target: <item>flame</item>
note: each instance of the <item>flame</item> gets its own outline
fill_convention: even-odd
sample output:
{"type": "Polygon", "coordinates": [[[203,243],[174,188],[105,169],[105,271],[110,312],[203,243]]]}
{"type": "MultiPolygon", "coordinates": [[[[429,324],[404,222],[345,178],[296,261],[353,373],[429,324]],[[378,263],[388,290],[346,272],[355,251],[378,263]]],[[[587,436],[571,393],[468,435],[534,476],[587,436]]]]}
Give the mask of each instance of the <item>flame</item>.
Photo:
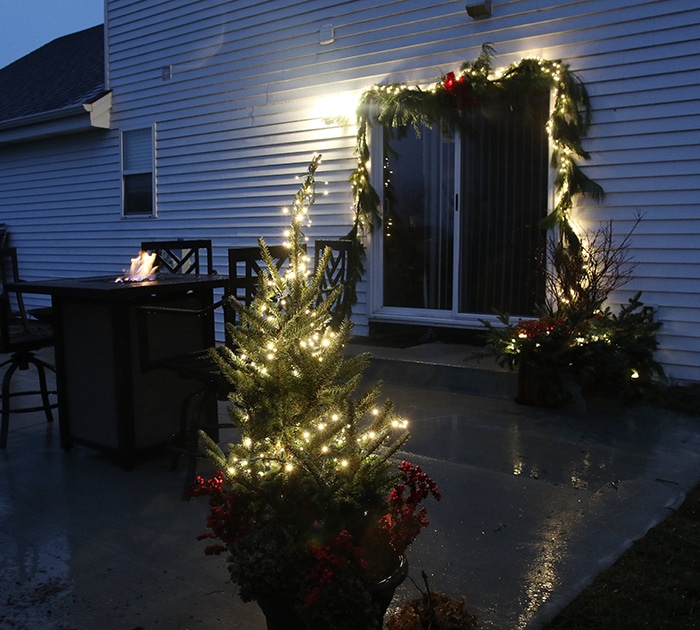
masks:
{"type": "Polygon", "coordinates": [[[131,259],[130,269],[128,275],[123,277],[117,278],[115,282],[137,282],[147,280],[154,280],[158,267],[154,265],[157,254],[140,251],[137,257],[131,259]]]}

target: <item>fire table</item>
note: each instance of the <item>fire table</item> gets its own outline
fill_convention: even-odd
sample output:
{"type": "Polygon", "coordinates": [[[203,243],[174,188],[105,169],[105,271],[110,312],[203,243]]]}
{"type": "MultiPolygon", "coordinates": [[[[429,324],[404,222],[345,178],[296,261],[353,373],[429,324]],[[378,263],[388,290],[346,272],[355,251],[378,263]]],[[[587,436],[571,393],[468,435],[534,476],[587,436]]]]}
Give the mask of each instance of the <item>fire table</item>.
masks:
{"type": "Polygon", "coordinates": [[[186,398],[197,390],[198,385],[158,366],[158,360],[202,350],[214,345],[214,320],[211,311],[204,317],[169,316],[143,319],[143,311],[150,306],[201,309],[213,303],[213,289],[227,286],[228,278],[220,275],[164,274],[150,280],[135,282],[115,282],[114,278],[99,277],[22,282],[15,287],[22,292],[51,295],[54,320],[56,365],[61,447],[69,451],[75,443],[115,452],[124,468],[132,467],[137,451],[167,442],[178,429],[180,409],[186,398]]]}

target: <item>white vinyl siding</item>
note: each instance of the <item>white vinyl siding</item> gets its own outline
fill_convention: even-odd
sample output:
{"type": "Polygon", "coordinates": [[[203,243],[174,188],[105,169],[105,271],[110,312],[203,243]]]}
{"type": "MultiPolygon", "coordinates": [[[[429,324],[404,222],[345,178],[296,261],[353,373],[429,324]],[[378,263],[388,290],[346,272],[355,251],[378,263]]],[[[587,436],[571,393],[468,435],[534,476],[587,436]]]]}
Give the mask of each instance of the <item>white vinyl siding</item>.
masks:
{"type": "MultiPolygon", "coordinates": [[[[659,355],[669,376],[700,381],[700,203],[700,46],[700,5],[682,0],[494,0],[491,18],[473,20],[466,14],[464,0],[199,0],[106,0],[109,87],[113,91],[112,130],[102,135],[88,134],[13,147],[0,145],[0,220],[9,223],[22,257],[30,258],[32,275],[78,274],[87,267],[119,271],[143,239],[172,237],[213,238],[216,269],[226,270],[225,248],[252,244],[262,234],[271,244],[280,240],[285,220],[279,211],[296,192],[295,176],[302,174],[315,150],[325,154],[318,173],[320,192],[308,238],[339,238],[351,228],[352,202],[348,178],[354,166],[354,126],[325,125],[322,118],[340,113],[323,109],[330,96],[352,103],[361,90],[375,83],[392,81],[426,85],[477,56],[484,42],[493,44],[500,67],[530,55],[563,60],[587,83],[595,116],[585,147],[593,156],[584,171],[603,185],[608,195],[601,205],[584,200],[576,210],[576,218],[586,226],[613,218],[617,232],[626,233],[638,212],[644,216],[632,240],[632,253],[637,263],[633,280],[613,298],[619,304],[641,289],[643,302],[657,306],[662,323],[659,355]],[[147,221],[120,220],[119,131],[158,124],[157,218],[147,221]],[[321,28],[333,24],[335,41],[321,45],[321,28]],[[163,80],[163,67],[173,70],[170,79],[163,80]]],[[[365,281],[355,313],[356,333],[366,334],[369,317],[365,281]]]]}

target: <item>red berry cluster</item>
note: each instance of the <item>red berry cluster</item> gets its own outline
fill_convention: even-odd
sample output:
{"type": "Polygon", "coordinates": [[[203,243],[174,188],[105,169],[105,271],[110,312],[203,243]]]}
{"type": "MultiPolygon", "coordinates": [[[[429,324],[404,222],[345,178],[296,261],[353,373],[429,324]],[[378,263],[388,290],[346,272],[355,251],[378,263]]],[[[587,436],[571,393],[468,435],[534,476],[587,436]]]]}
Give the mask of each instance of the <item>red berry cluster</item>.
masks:
{"type": "Polygon", "coordinates": [[[528,339],[535,339],[540,337],[547,336],[551,333],[563,328],[566,326],[566,321],[562,319],[557,319],[549,317],[544,317],[537,320],[521,320],[516,328],[516,332],[520,334],[525,334],[528,339]]]}
{"type": "Polygon", "coordinates": [[[389,534],[391,544],[398,554],[403,554],[408,546],[415,540],[421,529],[429,524],[425,507],[418,508],[419,504],[431,494],[439,502],[441,495],[436,484],[430,477],[421,470],[420,466],[415,466],[404,460],[398,467],[402,474],[402,479],[391,492],[389,498],[389,513],[380,518],[380,527],[389,534]]]}
{"type": "Polygon", "coordinates": [[[237,540],[248,532],[250,523],[249,517],[236,504],[232,493],[225,491],[224,486],[225,477],[222,471],[218,471],[212,478],[206,480],[198,475],[190,491],[193,497],[204,496],[209,496],[210,511],[207,517],[207,526],[210,531],[199,535],[197,540],[212,539],[217,539],[225,543],[207,546],[204,551],[206,555],[217,555],[225,551],[228,545],[234,544],[237,540]]]}
{"type": "Polygon", "coordinates": [[[347,530],[343,530],[334,537],[330,535],[324,546],[312,548],[315,564],[308,575],[312,582],[318,585],[308,593],[304,603],[303,610],[308,610],[321,596],[321,587],[332,583],[339,572],[351,566],[356,566],[362,569],[366,568],[366,563],[362,555],[362,549],[353,545],[353,537],[347,530]]]}

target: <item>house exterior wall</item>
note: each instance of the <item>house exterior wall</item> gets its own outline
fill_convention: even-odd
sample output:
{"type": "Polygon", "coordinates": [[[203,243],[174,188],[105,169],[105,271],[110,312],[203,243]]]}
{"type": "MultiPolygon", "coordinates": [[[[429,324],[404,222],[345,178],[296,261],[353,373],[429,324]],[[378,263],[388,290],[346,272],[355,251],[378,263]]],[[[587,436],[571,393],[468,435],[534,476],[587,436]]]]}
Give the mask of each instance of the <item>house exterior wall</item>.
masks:
{"type": "MultiPolygon", "coordinates": [[[[500,67],[530,55],[563,60],[584,80],[592,99],[595,120],[583,147],[592,153],[584,171],[603,186],[608,196],[600,205],[582,199],[575,214],[583,226],[614,219],[616,233],[626,233],[639,213],[644,217],[632,237],[631,252],[637,264],[633,280],[612,298],[619,304],[641,289],[643,302],[657,307],[661,328],[659,356],[669,376],[700,382],[700,69],[700,8],[683,0],[587,0],[560,2],[549,0],[493,0],[492,18],[474,20],[466,14],[464,0],[437,1],[415,0],[239,0],[108,0],[106,19],[108,86],[113,92],[112,130],[0,149],[0,209],[22,254],[25,276],[76,275],[88,268],[106,273],[121,270],[143,239],[190,237],[213,238],[218,269],[225,270],[225,249],[254,243],[261,234],[270,243],[279,242],[286,221],[280,211],[297,190],[293,177],[303,173],[313,152],[324,153],[309,239],[339,237],[347,232],[353,219],[348,178],[354,166],[354,125],[325,124],[322,118],[350,112],[361,90],[376,83],[432,84],[443,74],[476,57],[485,41],[494,45],[500,67]],[[120,218],[119,130],[156,125],[157,219],[120,218]],[[330,24],[334,27],[334,42],[321,44],[330,24]]],[[[355,316],[357,333],[365,333],[369,319],[366,281],[361,285],[355,316]]]]}

